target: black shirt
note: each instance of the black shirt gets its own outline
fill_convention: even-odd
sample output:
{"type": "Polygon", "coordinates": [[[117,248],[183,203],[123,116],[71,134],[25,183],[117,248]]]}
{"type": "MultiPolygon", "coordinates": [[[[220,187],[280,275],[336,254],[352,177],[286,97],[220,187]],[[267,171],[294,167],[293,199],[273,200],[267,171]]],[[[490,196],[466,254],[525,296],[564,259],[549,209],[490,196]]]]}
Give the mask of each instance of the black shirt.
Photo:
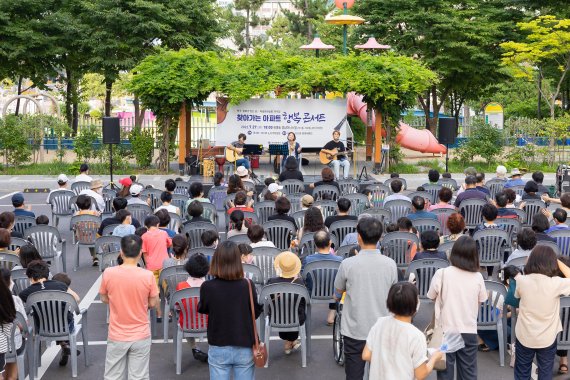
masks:
{"type": "Polygon", "coordinates": [[[314,185],[315,189],[317,186],[326,185],[330,185],[335,186],[340,192],[340,187],[338,183],[335,181],[321,181],[323,180],[314,183],[314,185]]]}
{"type": "MultiPolygon", "coordinates": [[[[335,142],[334,140],[330,140],[323,148],[323,149],[328,150],[332,150],[336,148],[338,152],[343,152],[346,150],[344,145],[342,141],[335,142]]],[[[343,155],[338,155],[337,157],[338,159],[345,158],[345,156],[343,155]]]]}
{"type": "Polygon", "coordinates": [[[67,285],[61,282],[53,280],[47,280],[42,283],[38,283],[32,284],[24,290],[20,292],[19,296],[25,304],[26,303],[28,296],[36,292],[47,290],[55,290],[60,291],[67,292],[68,288],[67,285]]]}
{"type": "Polygon", "coordinates": [[[327,217],[324,223],[325,223],[326,227],[330,229],[331,226],[334,222],[346,220],[354,220],[356,221],[358,219],[357,216],[349,215],[333,215],[327,217]]]}
{"type": "Polygon", "coordinates": [[[474,199],[487,200],[487,195],[483,192],[480,191],[475,188],[469,188],[471,189],[467,189],[457,196],[456,201],[455,199],[454,205],[455,207],[459,207],[462,201],[468,199],[474,199]]]}
{"type": "Polygon", "coordinates": [[[10,235],[12,237],[16,238],[20,238],[24,239],[24,237],[22,233],[17,231],[12,231],[10,235]]]}
{"type": "MultiPolygon", "coordinates": [[[[234,346],[251,348],[254,343],[253,324],[250,305],[249,290],[246,280],[242,279],[233,281],[223,280],[217,278],[204,282],[200,288],[200,300],[198,308],[199,313],[208,314],[208,321],[207,336],[209,344],[217,346],[234,346]]],[[[254,285],[252,283],[252,289],[256,319],[261,313],[263,308],[257,301],[257,293],[254,285]]]]}
{"type": "Polygon", "coordinates": [[[289,221],[293,223],[295,227],[295,229],[299,229],[298,228],[297,224],[294,218],[288,215],[279,214],[275,214],[268,217],[268,221],[277,220],[284,220],[289,221]]]}
{"type": "Polygon", "coordinates": [[[280,175],[278,180],[280,181],[278,182],[282,182],[286,180],[297,180],[304,181],[304,179],[302,173],[298,170],[284,170],[280,175]]]}
{"type": "MultiPolygon", "coordinates": [[[[98,235],[102,236],[104,228],[110,225],[117,224],[121,224],[121,220],[117,219],[115,215],[112,215],[114,216],[104,219],[103,220],[98,231],[98,235]]],[[[141,226],[138,220],[134,218],[132,218],[132,223],[131,223],[137,230],[141,226]]]]}

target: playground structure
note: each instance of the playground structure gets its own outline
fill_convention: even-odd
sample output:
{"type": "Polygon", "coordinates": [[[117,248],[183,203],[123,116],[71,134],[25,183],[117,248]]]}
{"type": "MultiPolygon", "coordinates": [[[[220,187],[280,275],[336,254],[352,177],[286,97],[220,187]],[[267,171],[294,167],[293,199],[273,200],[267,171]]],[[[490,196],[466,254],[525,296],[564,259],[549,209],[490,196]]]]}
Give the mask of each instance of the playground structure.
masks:
{"type": "Polygon", "coordinates": [[[60,109],[56,98],[49,94],[42,91],[35,94],[17,95],[10,98],[5,102],[2,111],[2,117],[5,117],[8,111],[9,105],[15,101],[19,100],[19,99],[24,101],[21,108],[21,113],[25,115],[28,111],[29,103],[31,102],[35,105],[37,113],[44,114],[50,114],[49,110],[44,109],[41,102],[36,98],[41,98],[49,100],[52,104],[56,115],[60,118],[60,109]]]}

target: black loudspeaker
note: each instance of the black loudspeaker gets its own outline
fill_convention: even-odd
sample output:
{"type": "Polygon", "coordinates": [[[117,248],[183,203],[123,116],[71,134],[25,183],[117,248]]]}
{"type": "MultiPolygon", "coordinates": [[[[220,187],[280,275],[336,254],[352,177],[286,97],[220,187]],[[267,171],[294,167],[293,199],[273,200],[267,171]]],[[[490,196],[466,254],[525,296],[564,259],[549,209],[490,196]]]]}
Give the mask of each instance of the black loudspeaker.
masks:
{"type": "Polygon", "coordinates": [[[451,145],[455,143],[457,135],[457,127],[455,118],[439,118],[438,141],[441,144],[449,144],[451,145]]]}
{"type": "Polygon", "coordinates": [[[103,144],[120,144],[120,119],[117,117],[103,117],[103,144]]]}

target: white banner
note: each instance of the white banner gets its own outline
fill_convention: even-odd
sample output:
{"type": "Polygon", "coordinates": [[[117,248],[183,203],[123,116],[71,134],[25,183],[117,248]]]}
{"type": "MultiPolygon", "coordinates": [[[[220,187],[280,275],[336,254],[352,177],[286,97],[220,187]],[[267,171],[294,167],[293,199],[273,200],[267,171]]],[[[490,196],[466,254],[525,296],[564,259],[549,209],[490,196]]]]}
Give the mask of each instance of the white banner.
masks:
{"type": "Polygon", "coordinates": [[[266,147],[270,144],[285,144],[288,132],[294,132],[300,145],[307,148],[321,148],[332,139],[333,130],[339,130],[341,134],[341,140],[346,140],[347,136],[346,107],[346,99],[340,99],[329,100],[323,99],[253,99],[231,107],[227,109],[225,99],[218,99],[217,116],[218,121],[216,135],[216,145],[226,145],[237,140],[240,133],[247,134],[246,144],[261,144],[266,147]]]}

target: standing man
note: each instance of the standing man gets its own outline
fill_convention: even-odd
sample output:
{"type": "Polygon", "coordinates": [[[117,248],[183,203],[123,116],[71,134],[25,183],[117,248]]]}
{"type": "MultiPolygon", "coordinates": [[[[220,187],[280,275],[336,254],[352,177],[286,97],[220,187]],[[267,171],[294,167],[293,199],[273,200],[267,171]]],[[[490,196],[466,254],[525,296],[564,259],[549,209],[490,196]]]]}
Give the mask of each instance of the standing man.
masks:
{"type": "Polygon", "coordinates": [[[345,154],[338,154],[346,151],[345,145],[340,140],[340,132],[335,130],[333,133],[333,140],[329,141],[321,150],[321,152],[332,156],[337,156],[328,165],[333,168],[336,180],[340,180],[340,167],[343,166],[343,178],[347,179],[349,174],[350,168],[350,162],[345,154]]]}
{"type": "MultiPolygon", "coordinates": [[[[226,148],[235,152],[240,155],[242,154],[245,143],[245,141],[247,137],[244,133],[240,133],[238,136],[238,140],[233,142],[229,144],[226,148]]],[[[236,161],[236,166],[238,167],[243,166],[247,169],[250,170],[250,164],[248,159],[244,158],[241,158],[236,161]]]]}
{"type": "Polygon", "coordinates": [[[121,256],[124,262],[119,266],[107,268],[104,273],[99,293],[102,302],[108,304],[110,309],[108,341],[106,355],[104,380],[126,379],[149,379],[149,366],[151,343],[151,335],[148,316],[148,308],[155,308],[158,304],[158,289],[152,272],[138,267],[137,264],[141,256],[142,239],[135,235],[127,235],[121,239],[121,256]]]}
{"type": "Polygon", "coordinates": [[[383,232],[383,227],[380,221],[371,217],[367,217],[360,220],[357,226],[357,239],[361,249],[358,255],[347,258],[342,261],[335,279],[335,299],[340,301],[343,292],[346,292],[341,323],[341,333],[344,337],[345,371],[347,380],[361,380],[364,375],[365,361],[362,360],[362,353],[365,346],[368,333],[378,318],[388,316],[389,312],[386,305],[387,298],[390,287],[397,282],[397,266],[393,260],[381,254],[377,248],[377,244],[383,232]]]}

